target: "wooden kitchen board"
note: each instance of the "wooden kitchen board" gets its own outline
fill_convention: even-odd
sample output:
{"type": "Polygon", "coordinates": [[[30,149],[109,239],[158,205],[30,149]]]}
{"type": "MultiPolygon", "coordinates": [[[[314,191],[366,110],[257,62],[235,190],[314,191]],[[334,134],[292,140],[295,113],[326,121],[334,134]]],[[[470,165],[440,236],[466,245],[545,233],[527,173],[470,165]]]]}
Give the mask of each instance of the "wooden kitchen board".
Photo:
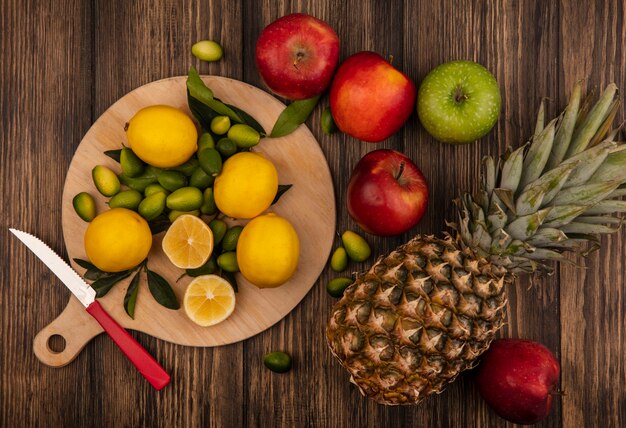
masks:
{"type": "MultiPolygon", "coordinates": [[[[305,126],[300,126],[295,132],[282,138],[262,140],[255,150],[264,153],[277,167],[280,184],[294,184],[269,211],[282,215],[293,224],[300,238],[301,250],[298,267],[293,277],[286,284],[274,289],[258,289],[238,274],[239,289],[235,311],[226,321],[211,327],[200,327],[188,320],[182,307],[175,311],[160,306],[150,294],[144,279],[140,287],[134,321],[124,312],[123,300],[130,278],[118,284],[99,302],[123,326],[177,344],[205,347],[222,345],[241,341],[265,330],[286,316],[302,299],[316,282],[326,263],[333,241],[336,219],[333,185],[328,164],[315,138],[305,126]]],[[[82,240],[87,226],[72,209],[72,198],[81,191],[87,191],[96,198],[99,212],[106,210],[106,199],[97,192],[91,178],[91,169],[101,163],[119,172],[119,165],[102,153],[106,150],[119,148],[126,142],[124,125],[140,108],[156,104],[165,104],[177,107],[189,113],[186,96],[186,77],[175,77],[147,84],[127,94],[110,107],[93,125],[82,140],[71,162],[64,186],[62,220],[64,237],[69,257],[86,259],[82,240]]],[[[51,366],[62,366],[72,361],[86,344],[103,330],[73,296],[60,316],[39,332],[35,339],[34,352],[42,362],[51,366]],[[66,341],[65,349],[58,353],[51,350],[47,342],[52,335],[61,335],[66,341]]],[[[265,92],[243,82],[221,77],[209,76],[203,78],[217,97],[248,112],[269,132],[285,105],[265,92]]],[[[155,236],[149,258],[149,268],[164,276],[173,287],[180,302],[191,278],[185,277],[176,282],[182,271],[171,264],[161,250],[162,233],[155,236]]],[[[80,274],[84,271],[72,261],[73,266],[80,274]]]]}

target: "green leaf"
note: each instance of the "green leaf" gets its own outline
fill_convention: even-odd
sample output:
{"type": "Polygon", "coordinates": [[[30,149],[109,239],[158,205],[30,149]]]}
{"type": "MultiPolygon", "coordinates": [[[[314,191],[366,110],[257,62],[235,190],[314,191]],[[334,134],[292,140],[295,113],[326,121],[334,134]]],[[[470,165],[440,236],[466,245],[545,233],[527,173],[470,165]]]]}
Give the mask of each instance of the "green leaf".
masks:
{"type": "Polygon", "coordinates": [[[518,239],[514,239],[509,244],[504,252],[504,254],[509,255],[517,255],[515,256],[523,255],[528,247],[528,245],[523,241],[518,239]]]}
{"type": "Polygon", "coordinates": [[[545,99],[541,99],[540,107],[538,111],[536,123],[534,132],[534,136],[535,138],[542,132],[544,128],[545,118],[545,99]]]}
{"type": "Polygon", "coordinates": [[[205,264],[197,268],[190,269],[186,269],[185,274],[192,277],[195,277],[203,275],[213,274],[217,272],[218,268],[215,255],[215,251],[214,254],[209,258],[205,264]]]}
{"type": "Polygon", "coordinates": [[[513,200],[513,193],[510,189],[506,188],[495,188],[494,193],[499,199],[511,212],[516,213],[515,203],[513,200]]]}
{"type": "Polygon", "coordinates": [[[594,205],[586,210],[583,214],[588,216],[591,215],[599,215],[610,214],[620,212],[626,212],[626,201],[618,200],[603,200],[594,205]]]}
{"type": "Polygon", "coordinates": [[[564,163],[548,172],[534,182],[528,185],[530,186],[537,184],[546,188],[546,192],[543,197],[542,202],[542,207],[548,206],[560,192],[572,171],[579,163],[570,163],[564,162],[564,163]]]}
{"type": "Polygon", "coordinates": [[[240,115],[244,122],[246,124],[250,126],[260,133],[262,137],[266,137],[266,132],[260,123],[256,121],[253,117],[243,110],[237,107],[226,103],[224,104],[233,110],[240,115]]]}
{"type": "Polygon", "coordinates": [[[290,189],[293,185],[292,184],[288,184],[284,185],[280,184],[279,183],[277,192],[275,197],[271,205],[272,205],[278,202],[282,195],[290,189]]]}
{"type": "Polygon", "coordinates": [[[89,261],[77,258],[73,258],[73,261],[83,268],[89,270],[99,270],[96,266],[89,262],[89,261]]]}
{"type": "Polygon", "coordinates": [[[492,240],[492,244],[489,252],[493,254],[500,254],[511,244],[512,240],[511,236],[502,229],[498,229],[493,233],[492,240]]]}
{"type": "Polygon", "coordinates": [[[219,115],[211,109],[200,101],[194,98],[190,95],[188,90],[188,105],[193,115],[200,124],[203,129],[207,132],[210,131],[210,126],[211,120],[215,117],[219,115]]]}
{"type": "Polygon", "coordinates": [[[624,221],[622,217],[606,216],[580,216],[576,218],[577,222],[593,224],[603,224],[607,225],[610,224],[614,224],[621,225],[624,221]]]}
{"type": "Polygon", "coordinates": [[[550,228],[558,228],[573,221],[573,220],[584,212],[587,207],[583,205],[584,206],[574,205],[560,205],[552,207],[550,212],[547,216],[544,221],[544,226],[550,228]]]}
{"type": "Polygon", "coordinates": [[[561,242],[567,239],[565,233],[558,229],[542,226],[537,232],[537,233],[528,239],[527,243],[533,246],[538,247],[544,247],[552,245],[552,244],[561,242]]]}
{"type": "Polygon", "coordinates": [[[126,294],[124,298],[124,306],[125,310],[130,317],[134,320],[134,315],[136,302],[138,294],[141,273],[143,269],[139,269],[131,281],[128,287],[126,294]]]}
{"type": "Polygon", "coordinates": [[[96,297],[99,298],[105,296],[114,285],[120,281],[128,277],[133,272],[130,270],[125,270],[127,271],[118,272],[101,278],[95,281],[90,286],[96,290],[96,297]]]}
{"type": "Polygon", "coordinates": [[[489,226],[489,231],[492,232],[496,230],[501,229],[505,226],[508,220],[508,216],[503,208],[499,203],[499,199],[495,193],[492,197],[490,206],[487,217],[487,223],[489,226]]]}
{"type": "Polygon", "coordinates": [[[591,243],[591,248],[580,254],[584,255],[596,250],[600,248],[600,241],[597,235],[590,234],[576,233],[568,233],[567,235],[568,239],[565,241],[563,241],[564,247],[567,247],[569,241],[575,242],[579,244],[579,249],[591,243]]]}
{"type": "Polygon", "coordinates": [[[179,309],[180,306],[177,298],[173,290],[167,281],[161,276],[155,272],[147,269],[148,286],[152,295],[159,304],[169,309],[179,309]]]}
{"type": "Polygon", "coordinates": [[[524,157],[523,155],[526,145],[520,147],[510,154],[502,167],[500,185],[499,187],[503,189],[509,189],[515,195],[521,179],[524,157]]]}
{"type": "Polygon", "coordinates": [[[108,150],[103,153],[116,161],[119,163],[120,161],[121,149],[117,149],[115,150],[108,150]]]}
{"type": "Polygon", "coordinates": [[[605,234],[617,232],[618,228],[616,226],[615,228],[600,224],[595,224],[576,222],[572,222],[562,227],[561,230],[567,234],[573,233],[580,234],[605,234]]]}
{"type": "Polygon", "coordinates": [[[555,133],[556,119],[553,119],[539,134],[534,136],[532,142],[524,159],[523,166],[523,172],[520,187],[523,188],[528,184],[540,177],[548,160],[552,147],[555,133]]]}
{"type": "Polygon", "coordinates": [[[488,232],[486,226],[482,223],[476,223],[476,229],[472,235],[473,242],[479,247],[488,252],[492,244],[492,237],[488,232]]]}
{"type": "Polygon", "coordinates": [[[551,152],[547,165],[549,169],[556,167],[561,163],[569,147],[580,108],[581,94],[582,89],[580,80],[575,85],[571,94],[569,103],[564,112],[562,119],[559,124],[558,129],[554,138],[553,146],[551,152]]]}
{"type": "Polygon", "coordinates": [[[613,180],[618,180],[622,182],[621,184],[626,181],[626,146],[620,146],[608,155],[602,164],[594,173],[589,180],[590,183],[595,183],[613,180]]]}
{"type": "Polygon", "coordinates": [[[88,261],[80,259],[74,258],[73,260],[80,266],[86,269],[86,272],[82,275],[85,279],[92,280],[97,280],[104,277],[110,276],[111,274],[110,272],[106,272],[101,270],[94,265],[88,261]]]}
{"type": "Polygon", "coordinates": [[[204,104],[220,115],[227,115],[230,119],[242,124],[243,121],[239,115],[232,109],[222,102],[214,98],[213,93],[205,84],[200,77],[197,71],[194,67],[191,67],[188,74],[188,78],[186,84],[190,96],[196,99],[204,104]]]}
{"type": "Polygon", "coordinates": [[[525,241],[533,235],[541,225],[551,209],[552,208],[547,208],[528,215],[519,217],[507,226],[506,231],[514,240],[518,240],[525,241]]]}
{"type": "Polygon", "coordinates": [[[608,85],[600,98],[586,117],[584,121],[578,126],[566,153],[566,157],[570,157],[586,149],[588,145],[599,130],[601,131],[601,127],[603,123],[610,115],[615,106],[614,104],[617,94],[617,86],[613,83],[608,85]]]}
{"type": "Polygon", "coordinates": [[[222,270],[221,275],[226,281],[228,281],[233,288],[236,293],[238,292],[238,285],[237,283],[235,274],[233,273],[222,270]]]}
{"type": "MultiPolygon", "coordinates": [[[[465,198],[464,205],[469,209],[474,223],[479,222],[483,222],[485,219],[484,211],[479,205],[475,203],[471,196],[469,194],[465,194],[465,198]]],[[[471,230],[475,232],[475,229],[471,230]]]]}
{"type": "Polygon", "coordinates": [[[615,132],[615,130],[610,131],[612,124],[621,104],[619,97],[614,100],[611,106],[610,110],[605,119],[594,136],[588,144],[588,147],[592,147],[596,145],[600,142],[604,140],[609,141],[613,141],[619,132],[619,128],[617,128],[618,132],[615,132]]]}
{"type": "Polygon", "coordinates": [[[103,278],[110,276],[112,274],[98,270],[87,270],[83,276],[85,279],[94,281],[103,278]]]}
{"type": "Polygon", "coordinates": [[[294,101],[283,110],[277,120],[271,132],[270,137],[275,138],[287,135],[296,130],[298,126],[305,122],[310,115],[319,100],[320,96],[307,99],[294,101]]]}
{"type": "Polygon", "coordinates": [[[153,236],[164,231],[168,229],[171,224],[171,222],[166,214],[162,214],[154,219],[148,222],[149,227],[153,236]]]}
{"type": "Polygon", "coordinates": [[[211,89],[207,87],[200,77],[196,69],[192,65],[188,73],[188,77],[186,83],[187,88],[189,93],[195,98],[203,102],[206,100],[214,100],[214,95],[211,89]]]}
{"type": "Polygon", "coordinates": [[[483,160],[485,167],[485,172],[483,177],[484,181],[483,185],[485,190],[488,194],[492,193],[495,187],[496,183],[496,171],[494,158],[490,156],[486,156],[483,160]]]}
{"type": "Polygon", "coordinates": [[[490,194],[488,193],[481,188],[482,189],[478,190],[475,196],[475,202],[480,206],[484,213],[485,212],[489,212],[490,203],[491,195],[495,196],[495,200],[499,201],[499,200],[496,195],[490,194]]]}
{"type": "MultiPolygon", "coordinates": [[[[213,119],[219,115],[219,114],[203,103],[190,95],[188,90],[187,92],[188,98],[188,105],[193,115],[207,133],[210,131],[210,124],[213,119]]],[[[250,126],[258,132],[264,137],[266,133],[263,127],[250,115],[237,107],[229,104],[224,104],[237,113],[242,118],[244,123],[250,126]]]]}
{"type": "Polygon", "coordinates": [[[332,113],[328,105],[323,111],[321,117],[321,128],[325,134],[329,135],[338,131],[336,124],[332,116],[332,113]]]}
{"type": "Polygon", "coordinates": [[[263,136],[267,135],[264,128],[248,113],[237,107],[223,102],[214,96],[213,92],[203,82],[195,68],[191,67],[187,81],[187,91],[189,108],[196,119],[205,131],[209,132],[211,120],[218,115],[225,115],[235,122],[247,124],[259,132],[263,136]]]}
{"type": "Polygon", "coordinates": [[[571,204],[591,206],[603,200],[619,186],[620,182],[609,181],[605,182],[586,184],[581,186],[571,187],[561,191],[553,200],[553,205],[567,205],[571,204]]]}
{"type": "Polygon", "coordinates": [[[557,251],[552,250],[544,248],[538,248],[532,252],[529,252],[524,256],[533,259],[543,261],[549,260],[554,261],[558,261],[572,264],[573,262],[566,258],[557,251]]]}
{"type": "Polygon", "coordinates": [[[577,163],[576,167],[572,172],[564,185],[565,188],[582,185],[588,182],[590,178],[600,167],[603,164],[611,150],[612,150],[616,147],[615,143],[607,141],[584,151],[573,157],[568,159],[563,163],[569,163],[572,159],[577,159],[577,163]]]}
{"type": "Polygon", "coordinates": [[[576,164],[563,164],[558,167],[551,170],[536,180],[526,186],[516,201],[516,211],[518,215],[526,215],[537,211],[540,207],[545,206],[557,195],[569,176],[576,164]]]}

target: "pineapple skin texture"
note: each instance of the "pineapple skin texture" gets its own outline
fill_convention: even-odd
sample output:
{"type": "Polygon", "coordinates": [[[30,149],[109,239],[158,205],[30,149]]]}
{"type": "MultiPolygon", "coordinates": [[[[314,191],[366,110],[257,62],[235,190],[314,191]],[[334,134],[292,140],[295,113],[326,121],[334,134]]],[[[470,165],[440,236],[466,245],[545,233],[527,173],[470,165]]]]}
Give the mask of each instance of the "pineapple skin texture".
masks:
{"type": "Polygon", "coordinates": [[[562,253],[572,252],[584,255],[598,246],[598,236],[616,232],[623,223],[626,208],[626,142],[619,136],[622,125],[610,130],[620,104],[617,85],[610,83],[592,107],[591,98],[582,99],[582,86],[580,81],[575,84],[568,106],[560,115],[546,124],[543,101],[538,113],[534,133],[528,142],[513,151],[508,150],[499,161],[486,155],[480,190],[475,196],[467,194],[456,200],[458,224],[447,223],[455,232],[455,237],[435,238],[431,236],[419,236],[378,261],[365,275],[359,277],[336,306],[328,325],[327,338],[332,351],[363,393],[384,404],[415,404],[432,393],[438,393],[462,371],[473,366],[477,357],[486,350],[504,319],[504,290],[517,274],[551,272],[555,261],[570,262],[562,253]]]}
{"type": "Polygon", "coordinates": [[[327,327],[327,340],[332,353],[348,371],[361,393],[382,404],[391,405],[416,404],[433,393],[439,393],[464,370],[473,367],[478,356],[487,349],[504,320],[506,302],[505,289],[512,279],[504,269],[475,254],[458,240],[447,235],[444,239],[419,235],[386,256],[381,258],[346,290],[342,299],[335,305],[327,327]]]}

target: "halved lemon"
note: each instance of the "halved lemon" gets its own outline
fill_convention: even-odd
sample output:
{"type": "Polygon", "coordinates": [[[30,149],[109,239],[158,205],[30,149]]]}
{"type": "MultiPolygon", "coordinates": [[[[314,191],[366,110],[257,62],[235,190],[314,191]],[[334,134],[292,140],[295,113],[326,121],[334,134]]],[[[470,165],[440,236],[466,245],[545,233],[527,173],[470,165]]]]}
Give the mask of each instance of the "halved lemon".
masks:
{"type": "Polygon", "coordinates": [[[197,268],[205,264],[211,255],[214,241],[212,232],[208,225],[201,219],[192,215],[186,214],[178,217],[172,224],[167,231],[162,242],[162,247],[164,252],[172,263],[176,266],[183,269],[188,269],[197,268]]]}
{"type": "Polygon", "coordinates": [[[192,321],[201,326],[211,326],[220,323],[229,317],[235,309],[235,294],[233,289],[229,282],[217,275],[204,275],[196,278],[190,283],[185,293],[183,305],[187,315],[192,321]]]}

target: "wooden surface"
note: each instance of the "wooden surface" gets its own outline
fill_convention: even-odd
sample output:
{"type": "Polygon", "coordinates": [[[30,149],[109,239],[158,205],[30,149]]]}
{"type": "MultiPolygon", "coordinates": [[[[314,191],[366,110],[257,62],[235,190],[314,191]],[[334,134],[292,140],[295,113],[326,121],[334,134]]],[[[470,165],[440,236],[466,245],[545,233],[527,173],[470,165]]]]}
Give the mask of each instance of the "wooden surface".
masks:
{"type": "MultiPolygon", "coordinates": [[[[326,263],[333,243],[336,213],[332,178],[323,153],[311,132],[304,126],[287,136],[276,139],[265,139],[254,148],[277,166],[279,183],[293,185],[269,211],[287,218],[295,229],[300,240],[300,256],[295,273],[286,283],[277,288],[259,289],[237,274],[238,289],[235,312],[225,321],[209,328],[199,326],[190,321],[182,308],[174,311],[163,308],[148,294],[146,286],[142,287],[133,320],[125,313],[123,302],[130,278],[118,284],[99,302],[123,326],[174,343],[190,346],[217,346],[238,342],[266,330],[287,315],[302,299],[316,282],[326,263]]],[[[85,190],[96,197],[98,212],[105,211],[107,198],[100,196],[93,183],[91,172],[95,166],[101,164],[119,172],[119,164],[105,155],[104,151],[118,149],[126,138],[123,125],[141,108],[157,104],[166,104],[180,109],[191,115],[187,105],[186,76],[160,80],[144,85],[125,95],[102,114],[88,131],[78,147],[67,172],[62,199],[62,226],[69,259],[87,259],[84,249],[83,239],[88,223],[81,221],[72,205],[73,196],[85,190]]],[[[62,366],[73,360],[86,343],[103,330],[72,298],[67,308],[35,337],[34,352],[41,361],[50,366],[62,366]],[[67,346],[59,353],[50,349],[47,342],[52,335],[61,335],[67,346]]],[[[284,104],[260,89],[239,81],[222,77],[210,76],[203,79],[218,98],[248,112],[266,129],[270,130],[284,108],[284,104]]],[[[187,286],[193,278],[187,276],[181,279],[182,270],[171,264],[160,248],[164,233],[155,236],[149,258],[149,268],[166,277],[181,303],[187,286]]],[[[246,224],[243,220],[225,219],[231,224],[246,224]]],[[[79,272],[84,271],[72,261],[73,267],[79,272]]]]}
{"type": "MultiPolygon", "coordinates": [[[[258,336],[220,348],[191,348],[165,342],[140,333],[132,333],[173,375],[174,382],[158,394],[145,382],[106,336],[97,336],[70,365],[57,369],[38,363],[31,343],[36,333],[61,312],[69,296],[52,274],[6,231],[11,226],[34,232],[65,256],[61,222],[62,188],[72,155],[89,127],[110,105],[130,90],[157,79],[184,74],[192,63],[203,73],[235,78],[263,87],[254,65],[254,43],[264,25],[289,12],[304,11],[326,20],[340,34],[342,57],[367,48],[394,57],[394,64],[419,83],[428,71],[443,61],[462,58],[478,61],[494,72],[502,90],[503,108],[496,129],[479,143],[459,148],[436,143],[423,130],[414,115],[398,134],[375,147],[341,135],[325,136],[319,128],[320,107],[308,122],[331,166],[337,201],[337,231],[355,227],[345,211],[345,194],[349,173],[360,157],[376,147],[394,148],[406,153],[423,169],[433,195],[426,217],[411,233],[437,233],[454,212],[450,201],[466,188],[476,189],[481,157],[524,142],[532,130],[535,111],[542,97],[549,98],[548,111],[553,115],[564,106],[573,83],[582,77],[595,93],[612,80],[626,90],[626,3],[619,1],[378,1],[374,0],[322,1],[138,1],[33,2],[2,0],[0,19],[0,90],[2,179],[0,301],[1,426],[288,426],[459,426],[476,427],[508,425],[485,406],[467,374],[441,394],[416,407],[384,408],[360,397],[326,347],[323,332],[333,301],[323,287],[333,275],[327,267],[310,293],[286,318],[258,336]],[[217,64],[200,63],[188,53],[192,42],[208,37],[221,41],[226,56],[217,64]],[[292,353],[295,363],[290,373],[277,376],[262,367],[262,355],[278,349],[292,353]]],[[[552,413],[539,427],[626,426],[626,301],[624,289],[626,236],[623,230],[602,240],[602,247],[584,262],[585,269],[563,266],[531,287],[529,278],[521,278],[509,292],[508,323],[500,336],[539,340],[558,355],[562,365],[561,387],[568,395],[556,399],[552,413]]],[[[395,239],[367,237],[378,255],[409,238],[409,233],[395,239]]],[[[616,120],[625,120],[623,109],[616,120]]]]}

